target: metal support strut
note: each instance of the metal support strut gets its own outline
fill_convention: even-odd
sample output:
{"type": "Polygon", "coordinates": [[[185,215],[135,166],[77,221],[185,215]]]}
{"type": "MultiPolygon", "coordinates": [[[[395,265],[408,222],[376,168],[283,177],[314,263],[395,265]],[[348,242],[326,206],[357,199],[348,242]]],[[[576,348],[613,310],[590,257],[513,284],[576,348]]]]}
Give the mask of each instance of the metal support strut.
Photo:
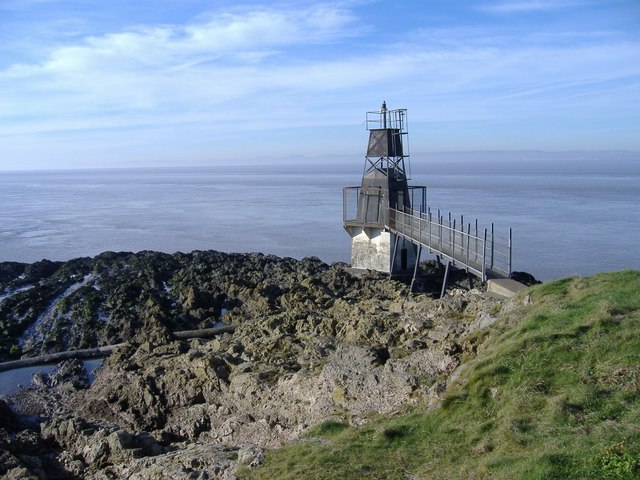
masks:
{"type": "Polygon", "coordinates": [[[413,289],[417,274],[417,273],[419,266],[420,258],[422,251],[422,245],[418,245],[418,251],[417,249],[416,259],[414,267],[413,275],[410,287],[410,292],[413,292],[413,289]]]}
{"type": "Polygon", "coordinates": [[[395,235],[395,239],[392,257],[391,258],[391,263],[390,267],[389,276],[390,278],[393,274],[395,265],[395,260],[397,252],[398,244],[399,244],[400,236],[399,235],[395,235]]]}
{"type": "Polygon", "coordinates": [[[447,261],[446,267],[444,275],[440,298],[443,298],[445,294],[448,285],[448,281],[450,269],[451,262],[447,261]]]}

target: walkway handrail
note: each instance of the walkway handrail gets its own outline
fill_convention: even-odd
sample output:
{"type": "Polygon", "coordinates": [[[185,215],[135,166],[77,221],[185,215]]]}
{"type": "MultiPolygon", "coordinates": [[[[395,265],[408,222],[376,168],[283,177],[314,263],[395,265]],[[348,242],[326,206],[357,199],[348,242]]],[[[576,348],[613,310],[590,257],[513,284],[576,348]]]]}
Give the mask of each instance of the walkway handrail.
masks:
{"type": "Polygon", "coordinates": [[[473,234],[469,222],[465,231],[464,219],[456,226],[456,219],[452,219],[450,214],[446,224],[439,211],[435,222],[430,210],[425,213],[412,210],[401,211],[396,209],[389,209],[388,222],[387,228],[394,233],[426,248],[432,253],[436,254],[486,281],[488,276],[509,277],[511,273],[511,232],[508,238],[496,236],[492,226],[490,234],[486,228],[480,233],[476,222],[473,234]]]}

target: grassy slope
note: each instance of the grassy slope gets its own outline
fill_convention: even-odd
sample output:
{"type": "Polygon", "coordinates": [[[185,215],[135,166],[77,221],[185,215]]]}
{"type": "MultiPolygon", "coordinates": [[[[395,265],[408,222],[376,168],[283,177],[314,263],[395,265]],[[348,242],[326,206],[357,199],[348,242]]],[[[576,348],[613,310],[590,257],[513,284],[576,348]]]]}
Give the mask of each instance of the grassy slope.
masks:
{"type": "Polygon", "coordinates": [[[531,295],[533,303],[506,314],[499,323],[468,340],[478,342],[478,356],[469,361],[458,382],[448,390],[441,408],[429,411],[415,409],[395,418],[378,420],[358,429],[330,422],[316,426],[310,434],[323,440],[288,445],[269,453],[264,467],[242,473],[243,478],[313,479],[410,478],[476,479],[625,478],[640,478],[640,271],[625,271],[584,278],[571,278],[534,287],[523,293],[531,295]]]}

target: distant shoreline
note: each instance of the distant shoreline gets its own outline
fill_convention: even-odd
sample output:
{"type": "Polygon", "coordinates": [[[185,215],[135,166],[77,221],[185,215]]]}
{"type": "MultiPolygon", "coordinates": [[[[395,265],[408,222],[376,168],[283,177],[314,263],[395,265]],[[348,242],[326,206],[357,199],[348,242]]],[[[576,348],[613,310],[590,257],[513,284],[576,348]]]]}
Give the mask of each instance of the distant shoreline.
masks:
{"type": "MultiPolygon", "coordinates": [[[[413,168],[423,169],[457,167],[462,164],[479,168],[494,166],[527,168],[526,173],[538,172],[543,173],[559,173],[559,169],[579,166],[582,173],[640,173],[640,152],[625,150],[596,150],[592,151],[570,150],[545,151],[540,150],[462,150],[458,151],[426,151],[409,153],[413,168]]],[[[351,154],[277,157],[273,156],[262,156],[251,159],[238,159],[234,165],[222,164],[217,165],[212,162],[198,162],[187,165],[171,164],[112,163],[108,166],[101,167],[79,163],[58,169],[38,168],[26,169],[20,168],[0,169],[0,173],[36,173],[75,172],[81,173],[102,172],[146,172],[155,170],[166,171],[185,171],[201,169],[219,169],[227,172],[235,170],[255,169],[256,172],[266,171],[287,172],[294,173],[303,168],[306,172],[310,168],[325,172],[334,170],[338,166],[347,171],[361,172],[364,159],[364,152],[355,152],[351,154]]]]}

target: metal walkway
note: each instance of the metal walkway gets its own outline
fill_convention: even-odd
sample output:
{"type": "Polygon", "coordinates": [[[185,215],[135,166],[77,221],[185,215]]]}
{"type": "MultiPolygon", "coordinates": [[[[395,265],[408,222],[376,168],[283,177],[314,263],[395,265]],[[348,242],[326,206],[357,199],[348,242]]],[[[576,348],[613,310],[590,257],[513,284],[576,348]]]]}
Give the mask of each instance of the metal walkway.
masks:
{"type": "Polygon", "coordinates": [[[389,208],[386,228],[398,236],[406,239],[418,247],[416,267],[423,248],[447,261],[447,273],[449,264],[463,269],[485,281],[489,278],[509,278],[511,273],[512,235],[510,228],[507,237],[495,235],[492,223],[490,231],[486,228],[479,230],[477,221],[465,225],[463,217],[459,223],[449,215],[446,220],[438,211],[436,216],[429,210],[425,213],[417,212],[412,210],[402,211],[389,208]]]}

